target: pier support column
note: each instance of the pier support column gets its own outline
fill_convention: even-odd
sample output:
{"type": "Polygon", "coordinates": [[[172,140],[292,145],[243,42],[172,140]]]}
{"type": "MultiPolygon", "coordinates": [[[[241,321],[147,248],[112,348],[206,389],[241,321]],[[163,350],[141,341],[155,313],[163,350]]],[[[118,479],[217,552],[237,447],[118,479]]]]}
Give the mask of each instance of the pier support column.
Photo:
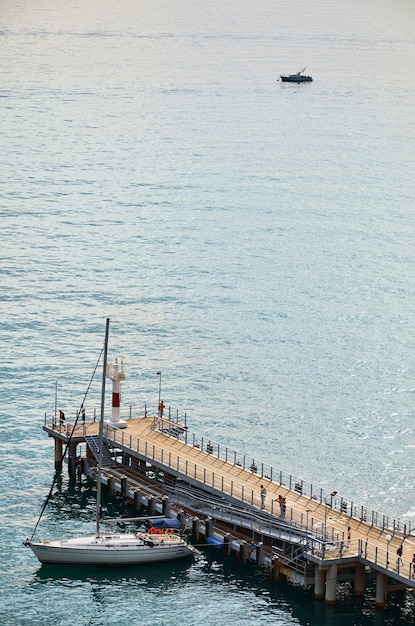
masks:
{"type": "Polygon", "coordinates": [[[325,592],[326,575],[326,571],[320,569],[316,564],[315,569],[315,576],[314,591],[314,595],[315,599],[319,600],[323,600],[325,592]]]}
{"type": "Polygon", "coordinates": [[[89,466],[88,465],[88,461],[87,457],[83,457],[81,460],[81,472],[83,475],[87,475],[89,466]]]}
{"type": "Polygon", "coordinates": [[[205,521],[205,536],[206,538],[210,537],[213,533],[213,521],[211,517],[208,517],[205,521]]]}
{"type": "Polygon", "coordinates": [[[154,515],[155,511],[155,500],[153,496],[151,495],[148,496],[148,500],[147,511],[149,516],[150,516],[154,515]]]}
{"type": "Polygon", "coordinates": [[[135,510],[139,510],[141,507],[141,493],[140,489],[136,489],[134,492],[134,506],[135,510]]]}
{"type": "Polygon", "coordinates": [[[198,541],[200,537],[200,521],[198,517],[196,517],[193,519],[192,526],[192,535],[195,540],[198,541]]]}
{"type": "Polygon", "coordinates": [[[256,550],[256,564],[258,567],[262,565],[263,565],[264,559],[264,549],[263,542],[259,542],[257,545],[256,550]]]}
{"type": "Polygon", "coordinates": [[[68,454],[68,472],[69,476],[74,476],[76,472],[76,444],[72,443],[70,445],[69,443],[68,454]]]}
{"type": "Polygon", "coordinates": [[[354,595],[358,597],[364,596],[365,588],[365,567],[362,565],[357,565],[355,569],[354,590],[354,595]]]}
{"type": "Polygon", "coordinates": [[[275,581],[282,580],[284,579],[284,576],[282,572],[281,573],[281,568],[279,559],[277,556],[272,558],[272,566],[271,579],[275,581]]]}
{"type": "Polygon", "coordinates": [[[231,537],[230,533],[226,533],[224,536],[224,552],[226,556],[230,556],[231,548],[231,537]]]}
{"type": "Polygon", "coordinates": [[[248,545],[246,541],[244,539],[240,545],[240,550],[239,554],[241,563],[245,564],[247,559],[248,545]]]}
{"type": "Polygon", "coordinates": [[[183,530],[184,530],[186,526],[186,516],[184,511],[183,510],[179,510],[177,514],[177,518],[180,523],[182,531],[183,530]]]}
{"type": "Polygon", "coordinates": [[[108,478],[107,484],[108,494],[110,496],[114,495],[115,491],[115,480],[114,476],[110,475],[108,478]]]}
{"type": "Polygon", "coordinates": [[[55,437],[54,443],[55,447],[54,448],[54,454],[55,468],[56,470],[60,470],[62,469],[63,461],[63,443],[60,439],[56,438],[55,437]]]}
{"type": "Polygon", "coordinates": [[[169,497],[166,495],[164,495],[162,499],[162,512],[165,517],[170,517],[170,504],[169,497]]]}
{"type": "Polygon", "coordinates": [[[387,601],[387,579],[386,575],[380,572],[377,572],[376,581],[376,606],[380,608],[385,608],[387,601]]]}
{"type": "Polygon", "coordinates": [[[326,585],[325,602],[327,605],[331,605],[335,604],[336,600],[337,571],[337,565],[331,565],[328,570],[326,578],[326,585]]]}
{"type": "Polygon", "coordinates": [[[128,497],[128,493],[129,489],[128,484],[128,480],[127,476],[122,476],[121,479],[121,495],[125,497],[128,497]]]}

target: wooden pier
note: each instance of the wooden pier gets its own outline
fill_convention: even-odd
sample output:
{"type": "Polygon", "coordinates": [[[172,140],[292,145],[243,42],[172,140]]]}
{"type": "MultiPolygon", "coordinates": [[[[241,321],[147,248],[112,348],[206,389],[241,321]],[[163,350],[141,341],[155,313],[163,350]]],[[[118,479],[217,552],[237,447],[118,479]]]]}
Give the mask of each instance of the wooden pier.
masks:
{"type": "MultiPolygon", "coordinates": [[[[104,429],[104,461],[103,480],[111,494],[117,491],[129,498],[137,509],[144,504],[151,513],[173,514],[192,529],[193,538],[205,537],[208,542],[222,546],[226,555],[235,550],[242,562],[253,558],[257,565],[266,568],[274,580],[285,577],[303,585],[314,585],[314,596],[332,605],[336,600],[336,585],[339,580],[352,580],[355,596],[363,595],[368,579],[376,580],[376,606],[386,606],[388,593],[415,588],[415,563],[411,563],[415,550],[415,540],[410,526],[345,500],[334,491],[330,493],[218,444],[189,432],[187,426],[178,420],[149,416],[134,418],[130,414],[121,429],[107,422],[104,429]],[[396,554],[400,545],[404,549],[401,558],[396,554]]],[[[94,478],[98,448],[98,422],[63,423],[45,416],[44,430],[55,440],[55,467],[61,468],[64,446],[69,444],[68,467],[71,474],[79,471],[94,478]]]]}

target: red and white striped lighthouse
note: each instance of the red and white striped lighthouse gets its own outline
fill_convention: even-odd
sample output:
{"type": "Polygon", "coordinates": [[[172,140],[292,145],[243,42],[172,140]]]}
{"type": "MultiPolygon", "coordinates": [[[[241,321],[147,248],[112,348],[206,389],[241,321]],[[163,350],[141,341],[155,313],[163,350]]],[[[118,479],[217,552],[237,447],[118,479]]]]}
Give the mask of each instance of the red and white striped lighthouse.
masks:
{"type": "Polygon", "coordinates": [[[120,419],[121,394],[120,389],[122,380],[125,379],[124,364],[123,357],[119,364],[117,358],[114,363],[107,364],[107,376],[111,379],[113,384],[112,389],[112,412],[110,422],[113,425],[119,428],[125,428],[128,424],[120,419]]]}

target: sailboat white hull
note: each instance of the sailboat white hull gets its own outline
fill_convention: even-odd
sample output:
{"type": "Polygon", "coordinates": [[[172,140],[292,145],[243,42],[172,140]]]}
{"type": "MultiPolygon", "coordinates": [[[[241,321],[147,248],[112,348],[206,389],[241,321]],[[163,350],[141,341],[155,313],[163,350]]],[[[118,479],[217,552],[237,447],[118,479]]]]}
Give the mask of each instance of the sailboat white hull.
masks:
{"type": "Polygon", "coordinates": [[[122,565],[129,565],[155,563],[188,557],[198,552],[177,535],[160,535],[155,539],[144,534],[122,534],[120,535],[106,535],[98,538],[94,536],[90,537],[51,541],[26,541],[25,545],[29,546],[41,563],[117,566],[122,565]]]}

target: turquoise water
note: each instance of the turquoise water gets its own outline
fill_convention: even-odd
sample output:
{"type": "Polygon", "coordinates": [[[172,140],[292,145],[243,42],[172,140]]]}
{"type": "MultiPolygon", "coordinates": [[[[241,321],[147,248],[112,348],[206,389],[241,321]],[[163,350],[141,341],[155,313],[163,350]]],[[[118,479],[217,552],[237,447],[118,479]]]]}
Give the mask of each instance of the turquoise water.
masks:
{"type": "MultiPolygon", "coordinates": [[[[415,238],[414,7],[410,1],[290,2],[121,1],[14,3],[4,0],[1,10],[0,128],[2,145],[0,188],[1,264],[0,511],[0,623],[27,626],[42,624],[200,624],[415,624],[414,596],[391,597],[386,612],[375,611],[372,588],[360,604],[341,586],[336,608],[314,603],[311,591],[287,585],[270,586],[255,570],[240,570],[212,548],[194,563],[164,568],[107,572],[42,568],[22,542],[31,532],[53,474],[53,444],[42,432],[43,415],[54,411],[56,381],[59,403],[68,413],[80,405],[101,347],[106,316],[112,317],[110,357],[125,355],[129,376],[123,387],[123,401],[139,410],[157,405],[159,369],[165,403],[187,413],[190,429],[388,515],[415,524],[413,463],[415,372],[413,328],[415,305],[415,238]],[[306,67],[314,83],[298,86],[278,83],[278,75],[306,67]]],[[[44,523],[49,532],[92,532],[93,494],[89,485],[69,485],[66,478],[44,523]]],[[[98,404],[100,391],[94,385],[86,402],[87,410],[98,404]]]]}

